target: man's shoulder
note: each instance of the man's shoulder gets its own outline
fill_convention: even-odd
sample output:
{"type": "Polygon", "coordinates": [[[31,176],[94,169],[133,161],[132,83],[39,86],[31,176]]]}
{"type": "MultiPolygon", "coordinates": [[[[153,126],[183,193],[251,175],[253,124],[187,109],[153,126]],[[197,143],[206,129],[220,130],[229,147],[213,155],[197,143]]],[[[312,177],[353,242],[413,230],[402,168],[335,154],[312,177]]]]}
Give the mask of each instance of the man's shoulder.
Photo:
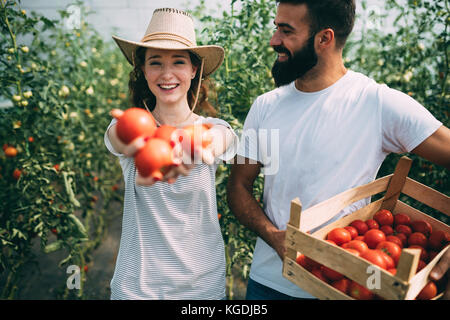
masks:
{"type": "Polygon", "coordinates": [[[275,88],[258,96],[254,101],[260,104],[271,105],[276,102],[280,100],[280,98],[282,98],[292,93],[291,87],[292,83],[285,86],[275,88]]]}

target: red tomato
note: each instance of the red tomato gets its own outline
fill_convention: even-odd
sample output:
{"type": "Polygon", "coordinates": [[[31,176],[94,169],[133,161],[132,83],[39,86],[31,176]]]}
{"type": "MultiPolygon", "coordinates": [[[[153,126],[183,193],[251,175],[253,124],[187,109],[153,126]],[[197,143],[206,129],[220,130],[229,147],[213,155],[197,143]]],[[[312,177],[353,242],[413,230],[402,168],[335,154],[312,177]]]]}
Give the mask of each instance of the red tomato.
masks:
{"type": "Polygon", "coordinates": [[[154,136],[155,138],[159,138],[164,140],[168,142],[171,146],[172,147],[174,147],[178,141],[177,137],[175,132],[176,128],[172,126],[168,125],[162,125],[156,129],[154,136]]]}
{"type": "Polygon", "coordinates": [[[378,222],[377,222],[373,219],[369,219],[365,221],[367,222],[366,223],[370,231],[370,229],[379,229],[379,225],[378,222]]]}
{"type": "Polygon", "coordinates": [[[398,236],[390,235],[386,237],[386,241],[392,242],[396,244],[401,248],[403,248],[403,243],[399,237],[398,236]]]}
{"type": "Polygon", "coordinates": [[[390,272],[392,275],[396,275],[397,269],[395,268],[391,268],[386,271],[390,272]]]}
{"type": "Polygon", "coordinates": [[[130,108],[125,110],[121,116],[117,118],[117,123],[116,128],[118,137],[123,143],[128,144],[136,138],[140,136],[149,137],[153,137],[156,130],[156,123],[152,115],[147,111],[143,109],[139,108],[130,108]]]}
{"type": "Polygon", "coordinates": [[[394,232],[393,228],[389,225],[384,225],[380,227],[380,230],[384,233],[385,233],[386,236],[393,235],[394,233],[394,232]]]}
{"type": "Polygon", "coordinates": [[[361,254],[365,252],[365,251],[369,249],[368,245],[363,241],[358,240],[354,239],[356,240],[352,240],[349,242],[344,244],[342,247],[346,249],[352,249],[356,250],[361,254]]]}
{"type": "Polygon", "coordinates": [[[332,281],[336,281],[341,279],[344,278],[344,275],[335,271],[335,270],[329,268],[323,265],[321,267],[322,274],[328,279],[332,281]]]}
{"type": "Polygon", "coordinates": [[[399,213],[394,215],[394,224],[395,226],[400,225],[405,225],[409,226],[411,221],[410,217],[408,215],[401,213],[399,213]]]}
{"type": "Polygon", "coordinates": [[[305,257],[305,262],[307,267],[305,268],[311,271],[314,269],[320,269],[321,264],[312,259],[308,257],[305,257]]]}
{"type": "Polygon", "coordinates": [[[378,266],[383,269],[386,269],[386,261],[380,250],[368,249],[370,250],[365,251],[360,257],[367,260],[373,264],[377,265],[378,266]]]}
{"type": "Polygon", "coordinates": [[[385,235],[381,230],[377,229],[372,229],[368,231],[367,232],[364,236],[364,242],[366,242],[369,248],[372,249],[376,248],[376,247],[378,244],[379,243],[386,240],[386,236],[385,235]]]}
{"type": "Polygon", "coordinates": [[[14,168],[13,174],[14,175],[12,175],[15,180],[18,180],[20,177],[22,173],[22,171],[16,168],[15,170],[14,168]]]}
{"type": "Polygon", "coordinates": [[[365,234],[368,230],[369,229],[367,225],[364,221],[360,220],[355,220],[349,224],[352,226],[356,228],[360,236],[365,234]]]}
{"type": "Polygon", "coordinates": [[[428,251],[428,261],[432,262],[431,261],[436,257],[436,254],[437,256],[439,252],[435,251],[428,251]]]}
{"type": "Polygon", "coordinates": [[[341,246],[343,244],[352,240],[350,232],[343,228],[335,228],[328,233],[327,238],[328,240],[332,240],[333,241],[339,246],[341,246]]]}
{"type": "Polygon", "coordinates": [[[183,128],[185,135],[187,139],[185,140],[181,135],[183,148],[186,152],[190,152],[191,157],[194,157],[194,153],[196,149],[205,148],[212,142],[212,137],[206,136],[205,132],[209,130],[209,126],[204,124],[202,125],[190,125],[183,128]]]}
{"type": "Polygon", "coordinates": [[[421,260],[420,259],[417,267],[416,272],[417,273],[421,270],[427,266],[425,265],[427,265],[425,261],[421,260]]]}
{"type": "Polygon", "coordinates": [[[423,233],[426,237],[429,237],[432,232],[432,227],[429,222],[428,222],[424,220],[416,220],[411,223],[412,230],[415,232],[419,232],[423,233]]]}
{"type": "Polygon", "coordinates": [[[391,257],[394,261],[395,265],[397,265],[401,254],[402,249],[398,244],[388,241],[381,241],[375,248],[384,252],[391,257]]]}
{"type": "Polygon", "coordinates": [[[353,240],[357,240],[364,241],[364,237],[365,236],[361,235],[357,237],[353,240]]]}
{"type": "Polygon", "coordinates": [[[422,233],[418,232],[413,232],[408,238],[408,244],[409,246],[414,245],[418,245],[424,248],[426,248],[428,243],[427,237],[422,233]]]}
{"type": "Polygon", "coordinates": [[[14,157],[18,154],[18,150],[14,147],[10,146],[7,146],[4,150],[5,155],[8,157],[14,157]]]}
{"type": "Polygon", "coordinates": [[[348,294],[350,285],[350,280],[346,278],[342,278],[342,279],[332,282],[331,285],[332,286],[338,290],[344,293],[344,294],[348,294]]]}
{"type": "Polygon", "coordinates": [[[377,249],[380,253],[384,259],[386,263],[386,269],[388,269],[395,268],[396,266],[395,262],[394,262],[393,258],[384,251],[383,250],[379,250],[377,249]]]}
{"type": "Polygon", "coordinates": [[[430,300],[436,296],[437,294],[437,288],[434,282],[430,280],[420,292],[416,298],[418,300],[430,300]]]}
{"type": "Polygon", "coordinates": [[[426,262],[428,258],[428,254],[426,250],[422,247],[418,245],[412,245],[407,248],[416,249],[420,249],[421,251],[420,259],[426,262]]]}
{"type": "Polygon", "coordinates": [[[448,233],[441,230],[436,230],[431,233],[431,234],[428,240],[428,243],[431,249],[433,249],[439,251],[445,247],[449,242],[450,235],[448,233]]]}
{"type": "Polygon", "coordinates": [[[354,298],[358,300],[371,300],[374,298],[374,294],[371,291],[364,287],[354,281],[350,281],[349,291],[349,295],[354,298]]]}
{"type": "Polygon", "coordinates": [[[394,219],[393,215],[392,214],[389,210],[383,209],[381,210],[380,210],[374,214],[373,218],[379,225],[380,226],[388,225],[389,226],[393,225],[394,219]]]}
{"type": "Polygon", "coordinates": [[[407,236],[405,234],[401,233],[398,233],[394,235],[398,238],[399,238],[402,243],[402,247],[406,247],[407,245],[407,236]]]}
{"type": "Polygon", "coordinates": [[[330,243],[334,245],[337,245],[334,241],[330,240],[325,240],[325,241],[330,243]]]}
{"type": "Polygon", "coordinates": [[[304,254],[299,254],[296,259],[296,262],[301,266],[306,269],[308,269],[308,267],[306,257],[304,254]]]}
{"type": "Polygon", "coordinates": [[[351,226],[347,226],[343,228],[350,232],[352,240],[356,238],[358,235],[358,231],[355,227],[351,226]]]}
{"type": "Polygon", "coordinates": [[[358,250],[350,248],[345,248],[345,250],[357,256],[360,256],[361,254],[358,250]]]}
{"type": "Polygon", "coordinates": [[[312,269],[311,273],[321,280],[327,283],[328,283],[328,279],[324,276],[320,268],[315,268],[313,269],[312,269]]]}
{"type": "Polygon", "coordinates": [[[397,225],[395,228],[395,232],[398,233],[402,233],[406,235],[408,237],[412,234],[412,230],[409,226],[403,225],[397,225]]]}
{"type": "Polygon", "coordinates": [[[163,175],[160,170],[173,164],[172,152],[172,148],[169,143],[164,140],[157,138],[152,138],[136,153],[135,158],[135,164],[137,169],[142,176],[145,177],[151,176],[155,179],[162,180],[163,175]]]}

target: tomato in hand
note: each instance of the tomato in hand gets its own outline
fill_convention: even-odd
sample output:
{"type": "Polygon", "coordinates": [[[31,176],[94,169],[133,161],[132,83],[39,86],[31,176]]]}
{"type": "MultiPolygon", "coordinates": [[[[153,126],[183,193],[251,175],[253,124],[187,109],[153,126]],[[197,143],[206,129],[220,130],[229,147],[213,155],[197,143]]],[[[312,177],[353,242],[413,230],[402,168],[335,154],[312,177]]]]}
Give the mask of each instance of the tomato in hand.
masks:
{"type": "Polygon", "coordinates": [[[355,220],[350,223],[350,226],[354,227],[357,229],[358,233],[360,236],[365,234],[369,229],[367,225],[364,221],[360,220],[355,220]]]}
{"type": "Polygon", "coordinates": [[[389,226],[393,225],[394,221],[394,218],[392,214],[389,210],[383,209],[381,210],[380,210],[374,214],[373,218],[379,225],[380,226],[388,225],[389,226]]]}
{"type": "Polygon", "coordinates": [[[150,176],[155,179],[161,180],[163,176],[161,170],[173,164],[173,153],[172,148],[169,143],[164,140],[157,138],[152,138],[140,149],[138,151],[135,156],[135,164],[137,169],[141,176],[146,177],[150,176]]]}
{"type": "MultiPolygon", "coordinates": [[[[129,108],[122,113],[119,117],[116,117],[117,121],[116,129],[118,138],[124,143],[128,144],[138,137],[140,136],[147,137],[153,137],[156,130],[156,123],[152,115],[147,111],[143,109],[139,108],[129,108]]],[[[118,109],[114,109],[112,113],[113,113],[118,109]]]]}
{"type": "Polygon", "coordinates": [[[364,236],[364,243],[365,241],[370,249],[375,249],[378,244],[379,243],[386,240],[386,236],[385,235],[381,230],[377,229],[372,229],[368,231],[367,231],[365,235],[364,236]]]}
{"type": "Polygon", "coordinates": [[[328,240],[332,240],[333,241],[339,246],[340,246],[345,243],[351,241],[352,239],[350,232],[343,228],[335,228],[328,233],[327,238],[328,240]]]}
{"type": "Polygon", "coordinates": [[[376,247],[377,250],[380,250],[384,252],[391,257],[394,261],[395,265],[397,265],[401,254],[402,249],[401,248],[398,244],[388,241],[381,241],[376,247]]]}
{"type": "Polygon", "coordinates": [[[394,215],[394,224],[395,226],[400,225],[405,225],[409,226],[411,221],[410,217],[408,215],[401,213],[399,213],[394,215]]]}
{"type": "Polygon", "coordinates": [[[172,126],[168,125],[161,125],[161,126],[157,128],[153,137],[162,139],[166,141],[173,147],[179,142],[181,142],[177,140],[179,139],[176,135],[176,131],[175,133],[176,128],[172,126]]]}

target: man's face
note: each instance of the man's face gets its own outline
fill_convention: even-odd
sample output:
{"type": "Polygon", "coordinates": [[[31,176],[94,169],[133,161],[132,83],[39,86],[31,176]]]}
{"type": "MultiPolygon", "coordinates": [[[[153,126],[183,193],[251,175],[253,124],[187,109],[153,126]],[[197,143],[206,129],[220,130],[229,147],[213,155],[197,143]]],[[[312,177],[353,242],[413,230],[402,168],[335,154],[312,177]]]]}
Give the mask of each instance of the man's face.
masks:
{"type": "Polygon", "coordinates": [[[307,9],[306,5],[279,4],[276,17],[274,23],[277,28],[272,37],[270,44],[279,55],[273,66],[272,73],[275,83],[277,87],[285,85],[290,83],[296,79],[301,77],[317,64],[317,57],[314,47],[314,35],[310,35],[309,24],[306,13],[307,9]]]}

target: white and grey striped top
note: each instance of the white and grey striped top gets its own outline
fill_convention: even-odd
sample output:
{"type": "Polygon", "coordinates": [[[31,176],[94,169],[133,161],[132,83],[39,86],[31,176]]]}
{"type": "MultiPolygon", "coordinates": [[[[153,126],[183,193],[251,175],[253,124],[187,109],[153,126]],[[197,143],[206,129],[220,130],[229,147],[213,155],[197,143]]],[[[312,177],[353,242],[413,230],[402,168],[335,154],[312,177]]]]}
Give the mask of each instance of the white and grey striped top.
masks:
{"type": "MultiPolygon", "coordinates": [[[[105,144],[109,151],[119,158],[125,182],[124,204],[121,240],[113,278],[111,282],[111,299],[164,299],[168,300],[221,299],[225,298],[225,275],[226,269],[224,244],[220,229],[216,202],[215,175],[217,164],[209,165],[204,163],[196,165],[188,176],[180,176],[175,183],[158,182],[151,186],[138,186],[135,182],[137,171],[133,159],[117,153],[112,146],[105,132],[105,144]]],[[[217,158],[226,161],[235,156],[238,140],[235,133],[235,139],[225,153],[217,158]]],[[[224,125],[232,130],[229,124],[221,119],[201,117],[198,121],[224,125]]],[[[115,123],[114,118],[108,128],[115,123]]]]}

